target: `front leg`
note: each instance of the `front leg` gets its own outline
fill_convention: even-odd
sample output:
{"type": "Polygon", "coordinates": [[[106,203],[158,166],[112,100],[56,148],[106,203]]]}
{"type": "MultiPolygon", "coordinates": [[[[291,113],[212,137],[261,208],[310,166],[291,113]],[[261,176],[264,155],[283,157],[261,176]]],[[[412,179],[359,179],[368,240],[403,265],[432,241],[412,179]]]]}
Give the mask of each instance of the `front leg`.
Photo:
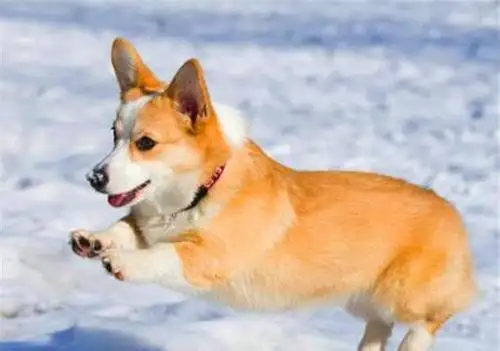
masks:
{"type": "Polygon", "coordinates": [[[75,253],[82,257],[92,258],[97,256],[110,249],[137,249],[145,246],[142,238],[132,217],[128,215],[104,230],[93,232],[81,229],[72,231],[70,237],[70,245],[75,253]]]}
{"type": "Polygon", "coordinates": [[[191,279],[187,271],[195,269],[205,273],[205,275],[210,275],[207,270],[211,265],[204,265],[201,261],[195,263],[185,257],[179,247],[185,245],[185,243],[160,243],[144,250],[110,250],[102,255],[102,262],[105,269],[116,278],[123,281],[129,281],[139,283],[149,283],[158,284],[173,290],[186,294],[195,294],[209,291],[212,284],[208,284],[199,280],[191,279]]]}

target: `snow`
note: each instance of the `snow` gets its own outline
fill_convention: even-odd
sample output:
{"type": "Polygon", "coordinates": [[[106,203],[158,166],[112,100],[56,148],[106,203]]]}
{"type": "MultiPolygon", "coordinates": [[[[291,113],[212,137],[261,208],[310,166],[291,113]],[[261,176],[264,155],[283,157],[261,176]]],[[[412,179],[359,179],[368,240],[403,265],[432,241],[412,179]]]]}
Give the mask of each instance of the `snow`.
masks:
{"type": "MultiPolygon", "coordinates": [[[[0,11],[0,351],[25,350],[314,350],[353,350],[364,325],[335,307],[273,314],[237,311],[206,301],[192,299],[155,286],[137,286],[116,281],[104,274],[98,263],[73,256],[67,245],[68,232],[76,228],[98,229],[114,221],[124,211],[110,208],[102,197],[85,184],[84,173],[108,151],[111,145],[110,124],[117,106],[117,88],[108,59],[113,37],[122,34],[134,42],[148,64],[165,80],[189,57],[198,57],[204,66],[213,98],[241,109],[249,122],[251,136],[281,162],[299,168],[343,168],[373,170],[429,185],[454,202],[463,214],[470,232],[481,296],[472,308],[451,320],[438,336],[436,350],[494,350],[499,346],[500,307],[499,236],[499,119],[498,88],[500,51],[497,1],[297,1],[291,0],[246,2],[242,1],[114,1],[81,0],[67,1],[3,0],[0,11]]],[[[394,349],[405,330],[396,328],[390,347],[394,349]]]]}

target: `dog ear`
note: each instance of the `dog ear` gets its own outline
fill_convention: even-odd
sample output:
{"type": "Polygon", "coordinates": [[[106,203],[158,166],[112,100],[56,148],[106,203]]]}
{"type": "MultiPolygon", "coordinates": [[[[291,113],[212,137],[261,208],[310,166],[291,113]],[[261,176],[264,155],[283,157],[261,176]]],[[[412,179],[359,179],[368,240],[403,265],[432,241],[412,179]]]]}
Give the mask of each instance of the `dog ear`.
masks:
{"type": "Polygon", "coordinates": [[[131,89],[136,88],[146,91],[156,91],[162,88],[162,82],[157,78],[151,70],[145,65],[137,51],[131,43],[125,39],[118,37],[113,42],[111,52],[111,60],[117,80],[119,84],[122,95],[131,89]]]}
{"type": "Polygon", "coordinates": [[[206,121],[209,116],[213,114],[213,109],[201,66],[197,59],[192,58],[184,63],[177,72],[171,81],[166,91],[166,95],[175,102],[176,109],[182,114],[188,116],[191,122],[191,126],[194,128],[204,121],[206,121]]]}

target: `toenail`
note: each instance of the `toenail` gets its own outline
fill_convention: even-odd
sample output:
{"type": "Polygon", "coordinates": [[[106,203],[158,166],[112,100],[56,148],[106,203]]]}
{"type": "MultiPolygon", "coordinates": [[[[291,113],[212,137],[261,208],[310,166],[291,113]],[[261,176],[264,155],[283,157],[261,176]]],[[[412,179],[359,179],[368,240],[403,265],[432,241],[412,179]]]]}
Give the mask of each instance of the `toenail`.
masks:
{"type": "Polygon", "coordinates": [[[74,252],[76,252],[80,249],[79,248],[75,240],[71,240],[71,247],[74,252]]]}
{"type": "Polygon", "coordinates": [[[112,273],[112,267],[110,261],[107,259],[103,259],[102,263],[103,263],[104,268],[110,273],[112,273]]]}

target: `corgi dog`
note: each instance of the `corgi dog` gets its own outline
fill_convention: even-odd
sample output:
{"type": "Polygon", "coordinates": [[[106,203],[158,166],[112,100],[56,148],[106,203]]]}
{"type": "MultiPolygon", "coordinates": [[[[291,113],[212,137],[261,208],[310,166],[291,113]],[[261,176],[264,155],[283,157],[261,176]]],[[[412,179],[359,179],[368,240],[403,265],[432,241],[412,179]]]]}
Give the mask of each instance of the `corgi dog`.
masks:
{"type": "Polygon", "coordinates": [[[311,306],[338,304],[367,323],[357,350],[368,351],[385,350],[394,323],[406,324],[409,329],[399,347],[399,351],[424,351],[431,348],[436,333],[447,320],[470,306],[476,294],[474,270],[466,231],[460,215],[454,206],[431,190],[381,174],[349,171],[301,171],[289,168],[268,156],[247,134],[244,121],[235,109],[212,102],[199,60],[190,59],[181,66],[169,82],[161,81],[146,65],[133,45],[124,38],[115,38],[111,50],[111,60],[120,90],[120,101],[113,127],[114,149],[87,174],[88,181],[96,191],[106,194],[109,204],[114,207],[129,206],[129,214],[103,230],[91,232],[83,229],[70,232],[70,245],[77,255],[100,258],[106,271],[121,281],[158,284],[185,294],[199,295],[240,308],[274,311],[311,306]]]}

